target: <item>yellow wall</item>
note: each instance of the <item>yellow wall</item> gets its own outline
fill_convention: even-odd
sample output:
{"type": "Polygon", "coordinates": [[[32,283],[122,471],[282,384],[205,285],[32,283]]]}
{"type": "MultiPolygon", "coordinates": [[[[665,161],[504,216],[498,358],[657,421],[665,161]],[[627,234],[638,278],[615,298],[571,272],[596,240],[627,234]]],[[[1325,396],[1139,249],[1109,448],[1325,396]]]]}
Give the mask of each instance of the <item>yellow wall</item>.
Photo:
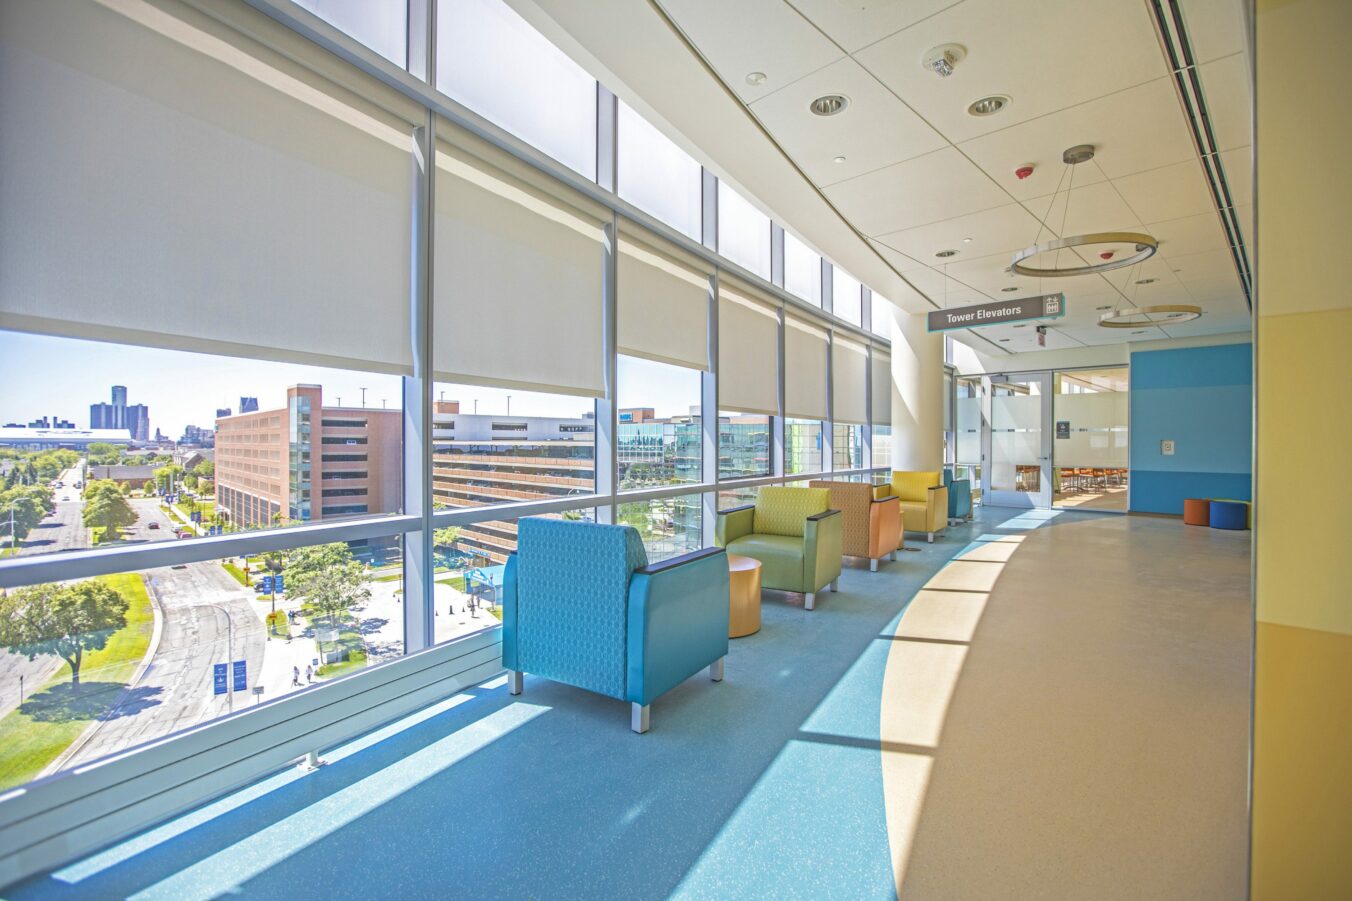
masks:
{"type": "Polygon", "coordinates": [[[1256,550],[1257,629],[1256,633],[1252,876],[1254,898],[1352,898],[1352,577],[1346,521],[1352,497],[1344,470],[1352,437],[1348,393],[1352,386],[1352,294],[1346,274],[1348,219],[1352,214],[1352,176],[1347,171],[1347,147],[1352,146],[1352,109],[1343,95],[1352,78],[1352,3],[1347,0],[1258,0],[1255,18],[1257,65],[1258,317],[1255,324],[1257,401],[1256,550]]]}

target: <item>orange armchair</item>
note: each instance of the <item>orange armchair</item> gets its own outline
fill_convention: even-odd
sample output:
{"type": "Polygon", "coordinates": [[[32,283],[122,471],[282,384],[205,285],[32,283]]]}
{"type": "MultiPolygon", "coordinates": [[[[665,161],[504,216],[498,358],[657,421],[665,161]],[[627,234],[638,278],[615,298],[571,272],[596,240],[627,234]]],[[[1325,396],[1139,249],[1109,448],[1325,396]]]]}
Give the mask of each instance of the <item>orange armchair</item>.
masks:
{"type": "Polygon", "coordinates": [[[844,513],[842,551],[844,556],[868,558],[871,571],[876,572],[880,561],[883,557],[893,560],[901,542],[902,512],[899,498],[892,496],[876,496],[872,485],[861,483],[827,480],[810,481],[810,487],[828,489],[830,493],[830,506],[844,513]]]}

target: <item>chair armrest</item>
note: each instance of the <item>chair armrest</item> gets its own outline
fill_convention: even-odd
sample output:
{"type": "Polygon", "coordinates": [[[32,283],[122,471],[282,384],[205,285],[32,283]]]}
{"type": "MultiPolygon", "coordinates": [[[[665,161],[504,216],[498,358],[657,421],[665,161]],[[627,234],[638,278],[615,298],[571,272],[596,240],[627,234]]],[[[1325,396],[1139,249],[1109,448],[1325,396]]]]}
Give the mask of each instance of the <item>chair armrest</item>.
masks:
{"type": "Polygon", "coordinates": [[[900,503],[900,497],[893,495],[882,497],[875,497],[871,500],[871,504],[883,504],[891,502],[895,502],[899,507],[900,503]]]}
{"type": "Polygon", "coordinates": [[[927,510],[927,531],[939,531],[946,525],[949,508],[949,493],[948,486],[931,486],[929,490],[927,510]]]}
{"type": "Polygon", "coordinates": [[[839,577],[841,571],[843,548],[844,514],[840,511],[832,509],[807,518],[804,536],[805,557],[804,561],[806,590],[815,591],[839,577]]]}
{"type": "Polygon", "coordinates": [[[892,490],[891,483],[884,483],[873,486],[873,499],[879,500],[891,497],[897,497],[892,490]]]}
{"type": "Polygon", "coordinates": [[[634,571],[634,575],[656,575],[681,565],[692,563],[710,556],[726,554],[725,549],[717,547],[709,547],[647,565],[634,571]]]}
{"type": "Polygon", "coordinates": [[[627,615],[627,655],[626,700],[645,705],[728,653],[729,572],[725,550],[712,547],[635,571],[629,584],[627,615]]]}
{"type": "Polygon", "coordinates": [[[502,610],[502,660],[504,668],[511,670],[519,670],[518,659],[518,602],[517,579],[518,560],[516,552],[512,552],[508,557],[504,570],[501,604],[502,610]]]}
{"type": "Polygon", "coordinates": [[[732,509],[717,512],[715,543],[720,548],[726,547],[732,540],[754,533],[755,515],[754,505],[745,505],[732,509]]]}

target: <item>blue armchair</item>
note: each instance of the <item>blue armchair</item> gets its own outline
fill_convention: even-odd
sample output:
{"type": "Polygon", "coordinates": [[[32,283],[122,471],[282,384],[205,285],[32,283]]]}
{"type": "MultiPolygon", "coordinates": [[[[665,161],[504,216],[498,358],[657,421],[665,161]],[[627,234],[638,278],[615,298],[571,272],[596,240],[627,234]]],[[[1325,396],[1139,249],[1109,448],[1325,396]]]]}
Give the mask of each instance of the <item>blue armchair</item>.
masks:
{"type": "Polygon", "coordinates": [[[721,682],[728,645],[729,609],[729,573],[725,550],[711,547],[649,566],[639,534],[632,527],[526,517],[518,524],[518,551],[506,562],[503,590],[503,664],[510,672],[510,692],[520,695],[525,671],[631,703],[631,728],[638,733],[648,732],[650,703],[706,666],[713,680],[721,682]]]}
{"type": "Polygon", "coordinates": [[[973,512],[971,484],[969,479],[955,479],[952,470],[946,468],[943,472],[944,483],[948,490],[948,511],[947,516],[949,523],[967,521],[972,519],[973,512]]]}

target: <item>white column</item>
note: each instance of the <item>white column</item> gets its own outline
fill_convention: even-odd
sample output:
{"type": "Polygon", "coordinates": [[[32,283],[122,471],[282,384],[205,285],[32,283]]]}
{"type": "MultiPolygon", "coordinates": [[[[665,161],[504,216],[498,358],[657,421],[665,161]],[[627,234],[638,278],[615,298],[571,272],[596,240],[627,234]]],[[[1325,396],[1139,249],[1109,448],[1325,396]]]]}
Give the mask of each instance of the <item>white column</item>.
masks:
{"type": "Polygon", "coordinates": [[[943,468],[943,343],[941,334],[928,332],[926,315],[909,313],[894,307],[892,313],[897,326],[892,332],[892,427],[893,469],[904,471],[937,471],[943,468]]]}

